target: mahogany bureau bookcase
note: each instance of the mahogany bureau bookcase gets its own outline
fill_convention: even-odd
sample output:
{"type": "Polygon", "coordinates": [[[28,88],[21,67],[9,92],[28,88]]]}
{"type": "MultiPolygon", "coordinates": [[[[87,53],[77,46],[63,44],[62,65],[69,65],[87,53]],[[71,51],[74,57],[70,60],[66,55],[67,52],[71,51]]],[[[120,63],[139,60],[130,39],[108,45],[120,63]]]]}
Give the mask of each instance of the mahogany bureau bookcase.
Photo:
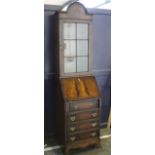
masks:
{"type": "Polygon", "coordinates": [[[82,4],[76,2],[71,4],[68,8],[66,12],[60,12],[56,14],[55,37],[55,42],[56,46],[55,53],[57,76],[56,103],[57,125],[56,129],[57,133],[57,138],[60,144],[64,146],[64,151],[65,155],[68,155],[72,149],[84,148],[88,146],[99,146],[100,142],[100,138],[101,104],[101,97],[99,89],[95,78],[92,73],[92,15],[88,14],[87,11],[82,4]]]}

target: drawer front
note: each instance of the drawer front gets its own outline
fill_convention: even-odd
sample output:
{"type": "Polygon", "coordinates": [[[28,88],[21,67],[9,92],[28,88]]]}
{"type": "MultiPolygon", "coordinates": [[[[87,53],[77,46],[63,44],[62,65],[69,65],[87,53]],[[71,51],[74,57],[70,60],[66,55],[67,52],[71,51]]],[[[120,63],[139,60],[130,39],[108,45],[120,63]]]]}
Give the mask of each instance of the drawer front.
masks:
{"type": "Polygon", "coordinates": [[[97,121],[91,121],[89,122],[79,123],[68,126],[68,131],[73,133],[76,132],[88,129],[98,128],[99,126],[99,122],[97,121]]]}
{"type": "Polygon", "coordinates": [[[68,137],[68,142],[74,142],[80,140],[91,138],[99,137],[99,131],[94,131],[86,133],[85,133],[73,135],[68,137]]]}
{"type": "Polygon", "coordinates": [[[70,112],[75,111],[86,110],[91,109],[98,108],[98,104],[97,101],[95,102],[88,102],[74,103],[70,103],[70,104],[69,108],[70,112]]]}
{"type": "Polygon", "coordinates": [[[85,120],[97,118],[99,116],[99,112],[97,111],[92,111],[90,112],[80,113],[69,115],[68,120],[69,122],[73,122],[85,120]]]}

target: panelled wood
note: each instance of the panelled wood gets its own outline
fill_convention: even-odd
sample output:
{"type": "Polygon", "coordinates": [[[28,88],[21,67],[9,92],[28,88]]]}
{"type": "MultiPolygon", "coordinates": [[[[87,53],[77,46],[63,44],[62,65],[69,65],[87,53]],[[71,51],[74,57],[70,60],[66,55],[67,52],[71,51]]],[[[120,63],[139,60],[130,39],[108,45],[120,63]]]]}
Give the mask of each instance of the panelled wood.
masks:
{"type": "Polygon", "coordinates": [[[83,110],[82,112],[78,113],[73,113],[69,114],[68,118],[68,122],[72,122],[70,123],[74,122],[78,122],[79,121],[92,119],[100,117],[99,116],[99,111],[97,110],[94,111],[94,110],[88,112],[83,110]]]}
{"type": "Polygon", "coordinates": [[[71,142],[79,141],[85,139],[87,139],[91,137],[91,138],[98,137],[99,133],[97,129],[96,131],[94,131],[83,133],[73,135],[69,136],[68,137],[68,142],[73,143],[71,142]]]}
{"type": "Polygon", "coordinates": [[[98,128],[100,124],[99,121],[100,120],[94,119],[93,120],[85,121],[82,122],[81,120],[80,123],[75,122],[77,123],[70,123],[70,125],[68,127],[68,132],[73,133],[79,131],[84,131],[86,129],[93,129],[98,128]]]}
{"type": "Polygon", "coordinates": [[[98,108],[98,103],[96,102],[97,103],[89,102],[82,102],[84,103],[80,103],[70,104],[70,109],[69,107],[70,111],[78,111],[83,109],[84,110],[96,108],[98,108]]]}

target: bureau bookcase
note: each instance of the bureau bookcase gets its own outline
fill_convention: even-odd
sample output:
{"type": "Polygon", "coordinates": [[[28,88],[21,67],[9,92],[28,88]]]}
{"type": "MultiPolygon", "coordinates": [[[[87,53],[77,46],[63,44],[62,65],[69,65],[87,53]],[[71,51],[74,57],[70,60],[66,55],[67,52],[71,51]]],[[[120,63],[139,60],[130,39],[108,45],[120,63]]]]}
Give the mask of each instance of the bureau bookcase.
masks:
{"type": "Polygon", "coordinates": [[[96,80],[92,73],[92,24],[93,16],[87,13],[87,11],[84,6],[76,2],[71,4],[68,8],[66,12],[59,11],[56,15],[55,36],[56,49],[55,50],[55,58],[57,66],[57,79],[56,100],[56,104],[57,124],[56,128],[57,134],[57,138],[60,144],[64,146],[64,154],[69,155],[72,149],[84,148],[88,146],[99,146],[100,142],[100,138],[101,104],[101,98],[100,91],[97,84],[96,80]]]}

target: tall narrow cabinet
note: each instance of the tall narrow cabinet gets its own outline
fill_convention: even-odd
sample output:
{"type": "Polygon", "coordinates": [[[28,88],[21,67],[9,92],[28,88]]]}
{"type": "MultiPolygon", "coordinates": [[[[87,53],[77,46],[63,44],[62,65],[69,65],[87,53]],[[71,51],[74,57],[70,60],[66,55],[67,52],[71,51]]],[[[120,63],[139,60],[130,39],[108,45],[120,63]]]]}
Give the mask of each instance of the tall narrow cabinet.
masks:
{"type": "Polygon", "coordinates": [[[92,22],[93,18],[92,15],[88,14],[86,8],[81,4],[76,2],[71,4],[68,8],[66,12],[59,12],[56,16],[57,23],[55,27],[55,39],[57,47],[55,51],[55,58],[57,66],[57,85],[56,96],[57,130],[57,138],[60,144],[64,146],[64,151],[65,155],[69,155],[70,151],[73,149],[83,148],[94,145],[99,146],[100,142],[100,134],[101,102],[101,98],[100,91],[97,84],[96,80],[92,73],[92,38],[93,40],[92,31],[92,22]]]}

